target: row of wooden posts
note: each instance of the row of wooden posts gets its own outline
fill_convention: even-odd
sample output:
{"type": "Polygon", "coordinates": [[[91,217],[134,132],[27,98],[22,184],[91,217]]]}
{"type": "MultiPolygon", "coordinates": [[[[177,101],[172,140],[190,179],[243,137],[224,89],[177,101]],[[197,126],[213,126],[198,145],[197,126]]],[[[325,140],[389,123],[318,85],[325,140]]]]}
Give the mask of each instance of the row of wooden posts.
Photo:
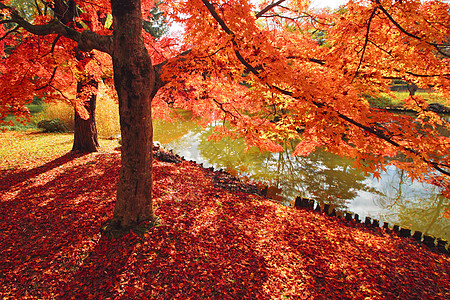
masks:
{"type": "MultiPolygon", "coordinates": [[[[413,234],[411,230],[407,228],[402,228],[398,225],[394,225],[390,230],[390,226],[387,222],[383,222],[382,229],[388,230],[402,237],[411,238],[426,245],[431,249],[446,254],[450,254],[450,248],[447,247],[448,241],[428,235],[416,230],[413,234]]],[[[331,204],[324,204],[323,210],[319,202],[316,204],[314,200],[298,196],[295,200],[295,208],[310,209],[319,212],[323,212],[330,216],[340,218],[350,222],[363,223],[359,215],[348,211],[344,213],[336,211],[335,207],[331,209],[331,204]]],[[[363,224],[369,227],[381,229],[379,220],[370,218],[371,217],[366,216],[363,224]]],[[[221,169],[216,171],[212,168],[208,168],[211,172],[221,172],[231,176],[231,175],[221,169]]],[[[175,155],[178,159],[185,160],[185,158],[175,155]]],[[[201,163],[198,165],[203,168],[203,164],[201,163]]],[[[173,155],[171,149],[169,152],[173,155]]],[[[196,162],[191,160],[191,162],[196,163],[196,162]]]]}
{"type": "MultiPolygon", "coordinates": [[[[352,212],[339,212],[334,208],[331,209],[331,204],[324,204],[323,209],[319,203],[315,203],[315,201],[307,198],[297,197],[295,200],[295,207],[298,208],[313,210],[319,212],[323,212],[327,215],[340,218],[350,222],[362,223],[369,227],[377,228],[381,228],[379,220],[373,219],[369,217],[366,217],[363,223],[359,215],[352,212]]],[[[447,248],[447,241],[423,233],[419,231],[414,231],[414,234],[409,228],[402,228],[398,225],[395,225],[391,228],[387,222],[383,222],[382,228],[390,231],[402,237],[408,238],[412,238],[417,241],[421,242],[430,248],[445,254],[450,254],[450,252],[447,248]]]]}

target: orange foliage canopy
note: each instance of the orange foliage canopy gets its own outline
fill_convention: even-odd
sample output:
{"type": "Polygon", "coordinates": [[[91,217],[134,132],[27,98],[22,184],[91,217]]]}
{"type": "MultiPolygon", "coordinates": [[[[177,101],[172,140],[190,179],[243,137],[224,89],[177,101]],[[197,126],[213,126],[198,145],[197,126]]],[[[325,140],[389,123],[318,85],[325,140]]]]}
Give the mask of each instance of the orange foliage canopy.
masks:
{"type": "MultiPolygon", "coordinates": [[[[450,198],[449,123],[428,108],[428,104],[419,96],[409,96],[403,106],[416,112],[413,116],[397,115],[371,106],[365,95],[376,96],[386,92],[393,79],[397,79],[442,93],[449,105],[450,88],[449,49],[450,26],[450,5],[442,1],[406,1],[372,0],[350,1],[345,7],[335,11],[309,11],[309,1],[277,1],[219,0],[212,2],[205,0],[166,0],[161,7],[169,18],[183,26],[183,38],[169,38],[156,41],[145,33],[147,48],[152,57],[160,90],[153,103],[157,115],[165,114],[170,106],[191,110],[206,123],[223,119],[224,125],[216,128],[215,139],[227,135],[245,137],[248,145],[271,151],[281,151],[285,140],[296,139],[301,140],[294,152],[295,155],[306,155],[318,147],[337,154],[354,158],[357,166],[378,176],[378,171],[393,162],[407,171],[410,177],[441,186],[444,195],[450,198]],[[324,43],[317,40],[318,31],[323,36],[324,43]]],[[[1,69],[2,107],[21,109],[20,92],[10,87],[20,85],[23,93],[29,94],[57,78],[62,80],[60,86],[69,86],[62,81],[72,76],[77,67],[70,67],[72,43],[77,43],[82,50],[96,49],[111,54],[107,39],[99,40],[98,36],[110,38],[114,23],[109,27],[98,20],[111,14],[109,1],[76,1],[82,12],[79,22],[84,25],[71,32],[59,30],[48,18],[40,17],[30,22],[52,24],[52,33],[61,33],[62,37],[56,41],[54,34],[37,37],[26,32],[32,30],[20,21],[12,10],[1,3],[3,14],[1,23],[17,24],[28,30],[0,28],[1,46],[16,41],[18,54],[4,55],[1,69]],[[21,61],[33,57],[40,57],[39,65],[27,71],[37,75],[33,80],[24,81],[29,64],[21,61]],[[91,38],[85,32],[99,34],[91,38]]],[[[144,17],[149,14],[154,1],[143,1],[142,5],[144,17]]]]}
{"type": "MultiPolygon", "coordinates": [[[[366,171],[382,170],[387,163],[393,162],[407,171],[411,178],[430,182],[441,186],[445,195],[450,197],[449,124],[428,108],[428,104],[419,96],[411,96],[405,100],[404,107],[417,113],[412,116],[397,115],[372,107],[364,95],[378,96],[387,91],[394,78],[442,93],[449,104],[450,86],[449,49],[450,25],[450,4],[439,1],[352,1],[336,12],[307,10],[308,1],[264,1],[256,6],[248,1],[199,1],[179,1],[173,6],[191,17],[176,19],[185,25],[185,46],[192,49],[187,58],[182,61],[191,72],[188,80],[202,87],[195,90],[195,100],[179,101],[181,107],[226,120],[233,126],[232,132],[225,126],[217,129],[217,137],[227,134],[244,136],[249,144],[271,151],[279,151],[284,140],[301,139],[293,155],[306,155],[318,147],[324,147],[327,151],[356,159],[355,165],[366,171]],[[325,44],[319,43],[313,33],[319,31],[325,35],[325,44]]],[[[178,68],[165,68],[167,81],[181,75],[178,68]]],[[[172,80],[168,85],[176,85],[182,80],[172,80]]]]}

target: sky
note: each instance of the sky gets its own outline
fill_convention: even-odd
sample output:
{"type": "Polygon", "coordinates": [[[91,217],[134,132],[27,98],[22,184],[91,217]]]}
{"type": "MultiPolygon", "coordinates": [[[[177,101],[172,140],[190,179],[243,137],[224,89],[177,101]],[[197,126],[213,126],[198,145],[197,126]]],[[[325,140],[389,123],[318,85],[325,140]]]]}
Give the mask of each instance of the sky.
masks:
{"type": "Polygon", "coordinates": [[[327,7],[334,8],[338,8],[339,6],[348,2],[348,0],[312,0],[311,2],[311,6],[314,8],[322,8],[327,7]]]}

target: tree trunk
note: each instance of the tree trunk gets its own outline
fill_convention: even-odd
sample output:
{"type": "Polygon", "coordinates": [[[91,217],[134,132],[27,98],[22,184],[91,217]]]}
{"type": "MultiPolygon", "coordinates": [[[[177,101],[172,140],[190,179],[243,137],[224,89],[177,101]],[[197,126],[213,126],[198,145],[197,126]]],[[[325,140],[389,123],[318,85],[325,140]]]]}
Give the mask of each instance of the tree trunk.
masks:
{"type": "Polygon", "coordinates": [[[111,227],[124,229],[132,227],[146,220],[155,221],[152,204],[152,139],[153,135],[151,113],[151,104],[152,92],[155,87],[155,75],[151,60],[143,42],[141,4],[139,0],[111,0],[114,26],[113,41],[113,61],[115,88],[118,94],[122,142],[121,153],[121,167],[117,193],[117,198],[113,218],[111,222],[111,227]]]}
{"type": "MultiPolygon", "coordinates": [[[[75,121],[74,130],[74,139],[72,151],[82,152],[86,153],[97,152],[99,147],[95,118],[96,102],[97,96],[95,92],[89,96],[89,101],[86,101],[84,107],[89,113],[89,118],[85,120],[86,119],[81,118],[75,109],[74,123],[75,121]]],[[[98,83],[94,80],[88,81],[90,82],[78,81],[77,86],[77,94],[81,97],[83,89],[86,85],[93,87],[96,91],[98,87],[98,83]]]]}
{"type": "Polygon", "coordinates": [[[407,83],[407,88],[411,96],[414,96],[417,90],[418,90],[418,86],[416,84],[412,83],[407,83]]]}

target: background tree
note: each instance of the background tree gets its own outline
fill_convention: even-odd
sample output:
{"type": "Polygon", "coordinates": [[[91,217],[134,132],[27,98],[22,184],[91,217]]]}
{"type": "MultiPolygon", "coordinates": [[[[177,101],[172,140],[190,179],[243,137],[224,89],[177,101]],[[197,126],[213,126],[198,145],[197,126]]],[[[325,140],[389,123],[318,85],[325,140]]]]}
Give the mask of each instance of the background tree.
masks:
{"type": "MultiPolygon", "coordinates": [[[[0,4],[4,14],[1,24],[16,24],[18,30],[40,36],[60,35],[77,43],[79,51],[88,52],[95,49],[112,55],[115,87],[118,95],[123,145],[121,170],[112,226],[126,228],[147,220],[154,221],[151,197],[152,134],[151,101],[163,85],[166,91],[157,96],[154,105],[164,107],[173,106],[191,110],[206,123],[212,120],[223,120],[223,125],[218,127],[213,138],[243,136],[248,145],[271,151],[280,151],[284,142],[291,139],[301,139],[293,154],[306,155],[318,147],[323,147],[327,151],[354,158],[356,166],[377,176],[387,163],[385,156],[394,157],[401,153],[408,158],[405,162],[397,159],[396,164],[407,172],[410,177],[442,186],[444,195],[450,196],[449,138],[444,136],[436,129],[440,126],[448,127],[435,112],[427,110],[427,102],[416,96],[410,96],[404,105],[416,111],[417,116],[398,116],[373,108],[363,96],[367,92],[375,94],[385,91],[392,77],[413,81],[420,87],[426,85],[449,94],[449,62],[442,48],[450,32],[449,5],[439,1],[424,2],[416,1],[350,1],[344,13],[315,16],[313,12],[301,13],[308,10],[308,1],[263,1],[257,8],[250,1],[166,1],[162,7],[172,19],[183,24],[185,30],[183,43],[178,45],[166,44],[166,54],[158,50],[159,45],[142,29],[143,17],[155,3],[149,2],[112,0],[113,35],[65,26],[57,19],[30,23],[6,5],[0,4]],[[326,26],[328,42],[325,47],[318,44],[310,35],[311,24],[326,26]],[[286,31],[286,21],[292,26],[286,31]]],[[[99,2],[99,7],[105,7],[105,14],[110,13],[107,3],[99,2]]],[[[87,11],[91,4],[80,2],[87,11]]]]}
{"type": "MultiPolygon", "coordinates": [[[[7,62],[21,59],[20,70],[8,68],[2,75],[4,81],[13,77],[17,78],[18,90],[16,95],[11,95],[12,101],[23,106],[28,101],[37,95],[47,101],[65,101],[71,103],[74,107],[74,140],[73,151],[90,152],[98,151],[98,142],[95,118],[96,94],[99,80],[105,76],[102,67],[110,67],[110,62],[101,60],[105,58],[100,55],[94,58],[94,53],[84,54],[76,49],[76,44],[71,41],[62,42],[59,35],[37,39],[16,30],[3,36],[3,40],[11,49],[7,62]],[[27,89],[22,88],[24,83],[28,85],[27,89]],[[29,48],[35,48],[31,52],[29,48]]],[[[81,18],[82,13],[73,1],[58,1],[50,2],[33,1],[35,2],[22,1],[10,3],[22,11],[26,10],[27,20],[43,20],[53,17],[69,27],[73,28],[77,27],[82,29],[90,25],[99,23],[96,19],[85,15],[81,18]]],[[[7,113],[13,113],[20,117],[29,117],[24,109],[19,112],[11,110],[7,113]]]]}
{"type": "MultiPolygon", "coordinates": [[[[13,101],[17,104],[23,105],[35,96],[39,95],[48,101],[69,101],[74,107],[74,134],[73,151],[86,152],[96,152],[99,146],[95,118],[97,94],[99,81],[107,80],[111,73],[112,65],[109,59],[97,52],[84,53],[78,50],[76,44],[71,41],[61,41],[59,34],[52,40],[50,49],[50,39],[43,42],[37,48],[34,54],[23,46],[19,49],[15,44],[30,44],[36,46],[36,39],[20,39],[14,31],[4,36],[11,49],[9,55],[14,55],[22,58],[23,64],[29,63],[28,70],[22,74],[23,78],[17,83],[21,86],[25,80],[30,83],[29,89],[17,88],[21,91],[13,101]],[[55,47],[59,47],[58,57],[65,59],[43,60],[46,55],[54,56],[55,47]],[[40,81],[36,82],[37,73],[29,70],[36,70],[36,65],[45,69],[39,76],[40,81]],[[61,69],[65,68],[66,72],[60,73],[61,69]],[[67,50],[65,54],[60,53],[67,50]]],[[[73,1],[58,0],[53,2],[29,1],[11,1],[11,5],[22,12],[30,21],[45,16],[53,16],[63,24],[75,30],[95,30],[110,33],[109,28],[112,24],[112,15],[104,13],[100,6],[80,6],[73,1]]],[[[168,31],[163,12],[155,6],[150,9],[149,19],[143,21],[143,26],[146,31],[156,38],[160,38],[168,31]]],[[[6,72],[2,75],[6,81],[13,76],[9,73],[14,72],[17,78],[19,73],[13,68],[10,72],[6,72]]],[[[8,110],[7,113],[13,113],[20,117],[24,117],[25,110],[20,111],[8,110]]]]}

